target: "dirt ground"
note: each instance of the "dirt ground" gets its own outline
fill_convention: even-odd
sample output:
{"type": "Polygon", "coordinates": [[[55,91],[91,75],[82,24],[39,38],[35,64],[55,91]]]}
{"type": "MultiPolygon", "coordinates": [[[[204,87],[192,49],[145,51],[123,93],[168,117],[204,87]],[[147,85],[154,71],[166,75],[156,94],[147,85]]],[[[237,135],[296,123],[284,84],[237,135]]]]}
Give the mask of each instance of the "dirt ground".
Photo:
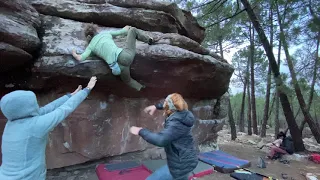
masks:
{"type": "MultiPolygon", "coordinates": [[[[282,180],[282,173],[288,174],[288,179],[292,178],[296,180],[303,180],[306,178],[301,175],[307,172],[312,173],[320,173],[320,165],[312,162],[305,161],[301,162],[292,160],[291,159],[289,164],[283,164],[277,160],[273,161],[266,161],[267,167],[263,169],[257,167],[258,159],[260,157],[265,157],[265,153],[252,146],[248,145],[244,145],[239,143],[233,144],[229,144],[219,145],[220,149],[228,153],[236,156],[240,158],[248,160],[251,162],[251,167],[247,168],[255,172],[256,172],[282,180]]],[[[229,174],[224,174],[216,172],[210,176],[205,177],[200,180],[234,180],[229,174]]]]}
{"type": "MultiPolygon", "coordinates": [[[[251,161],[251,167],[247,169],[249,169],[259,173],[274,177],[278,179],[282,179],[282,173],[288,174],[288,180],[302,180],[306,178],[301,175],[307,172],[318,174],[320,178],[320,166],[312,162],[306,160],[302,161],[298,161],[290,160],[290,164],[281,164],[278,160],[272,161],[266,161],[267,166],[264,170],[257,167],[258,157],[265,157],[265,153],[261,151],[257,148],[251,145],[248,145],[234,142],[232,143],[219,145],[220,150],[222,150],[228,153],[247,160],[251,161]]],[[[98,180],[97,176],[96,176],[94,171],[95,167],[94,163],[82,169],[77,169],[70,171],[57,170],[49,172],[47,179],[52,180],[98,180]]],[[[232,180],[229,174],[223,174],[218,172],[214,172],[214,174],[198,179],[201,180],[232,180]]]]}
{"type": "MultiPolygon", "coordinates": [[[[218,133],[217,144],[200,145],[200,151],[204,152],[207,151],[211,151],[218,148],[225,152],[243,159],[249,160],[251,163],[251,167],[249,168],[251,171],[270,176],[279,180],[285,179],[292,180],[306,180],[304,173],[312,173],[318,176],[318,180],[320,180],[320,164],[316,164],[305,158],[306,153],[290,155],[283,158],[289,160],[289,164],[284,164],[276,160],[273,161],[269,160],[265,160],[267,168],[262,169],[257,167],[259,156],[265,159],[268,149],[266,148],[258,149],[262,145],[274,140],[274,133],[268,129],[266,138],[262,138],[256,135],[249,136],[242,132],[238,132],[236,141],[230,141],[230,130],[226,127],[218,133]],[[283,178],[281,174],[287,174],[287,178],[283,178]]],[[[59,169],[49,170],[47,174],[47,180],[98,180],[98,179],[95,173],[95,168],[97,164],[108,163],[115,161],[141,160],[143,156],[139,154],[144,152],[137,152],[139,153],[127,154],[102,160],[59,169]]],[[[200,180],[234,180],[229,174],[223,174],[215,171],[213,174],[199,179],[200,180]]],[[[314,138],[307,138],[303,140],[305,145],[309,151],[315,151],[319,152],[320,144],[315,142],[314,138]]]]}

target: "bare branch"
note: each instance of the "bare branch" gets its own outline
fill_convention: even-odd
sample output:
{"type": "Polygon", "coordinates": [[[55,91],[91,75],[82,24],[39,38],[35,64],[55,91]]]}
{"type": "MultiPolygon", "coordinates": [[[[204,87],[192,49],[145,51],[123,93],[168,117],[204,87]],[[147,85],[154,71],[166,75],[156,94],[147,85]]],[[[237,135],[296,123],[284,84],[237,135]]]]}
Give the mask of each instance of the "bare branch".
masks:
{"type": "Polygon", "coordinates": [[[215,1],[210,1],[199,5],[192,8],[190,9],[192,10],[197,9],[204,6],[208,5],[214,2],[215,1]]]}
{"type": "Polygon", "coordinates": [[[211,13],[212,13],[219,9],[223,4],[227,2],[227,0],[225,0],[221,3],[220,3],[218,7],[214,9],[211,13]]]}
{"type": "Polygon", "coordinates": [[[224,18],[223,19],[219,21],[209,25],[204,28],[206,28],[211,27],[220,23],[228,19],[230,19],[245,11],[246,11],[246,9],[242,9],[242,10],[228,17],[224,18]]]}
{"type": "MultiPolygon", "coordinates": [[[[199,17],[198,19],[201,19],[206,16],[214,12],[215,11],[212,11],[216,5],[218,5],[221,1],[222,0],[218,0],[208,11],[208,12],[199,17]]],[[[225,0],[225,1],[226,1],[227,0],[225,0]]]]}
{"type": "Polygon", "coordinates": [[[302,70],[303,70],[309,66],[310,66],[310,62],[307,63],[302,66],[302,67],[297,70],[297,74],[300,74],[302,70]]]}

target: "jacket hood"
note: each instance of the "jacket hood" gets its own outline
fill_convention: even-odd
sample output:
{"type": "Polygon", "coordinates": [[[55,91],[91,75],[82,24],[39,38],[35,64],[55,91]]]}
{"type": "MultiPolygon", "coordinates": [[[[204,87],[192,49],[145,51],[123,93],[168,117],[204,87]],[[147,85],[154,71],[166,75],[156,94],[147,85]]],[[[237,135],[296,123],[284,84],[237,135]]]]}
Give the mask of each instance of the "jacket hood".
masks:
{"type": "Polygon", "coordinates": [[[189,111],[187,110],[183,110],[185,111],[179,111],[175,112],[172,116],[177,120],[183,124],[189,127],[192,127],[194,124],[195,119],[193,114],[189,111]]]}
{"type": "Polygon", "coordinates": [[[39,114],[39,106],[37,102],[36,95],[31,91],[29,91],[17,90],[3,96],[0,102],[1,110],[5,117],[10,121],[36,116],[39,114]]]}

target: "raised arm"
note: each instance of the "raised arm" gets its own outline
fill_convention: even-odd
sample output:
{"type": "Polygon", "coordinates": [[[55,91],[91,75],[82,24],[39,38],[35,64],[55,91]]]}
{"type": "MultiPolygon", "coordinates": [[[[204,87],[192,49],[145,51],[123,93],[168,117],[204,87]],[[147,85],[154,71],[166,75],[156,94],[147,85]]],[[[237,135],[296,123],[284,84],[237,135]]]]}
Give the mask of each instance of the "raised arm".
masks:
{"type": "Polygon", "coordinates": [[[79,55],[80,54],[77,54],[75,50],[72,50],[72,54],[75,59],[79,61],[85,60],[85,59],[89,57],[92,51],[90,47],[88,46],[83,53],[79,55]]]}
{"type": "Polygon", "coordinates": [[[42,136],[49,132],[50,131],[55,127],[69,115],[74,111],[87,96],[92,88],[95,86],[96,78],[97,77],[92,77],[88,85],[88,87],[83,90],[80,91],[71,97],[64,103],[53,111],[49,113],[39,116],[35,124],[37,135],[42,136]]]}
{"type": "Polygon", "coordinates": [[[163,110],[163,104],[161,103],[157,103],[159,104],[149,106],[144,109],[144,112],[150,115],[153,115],[156,110],[163,110]]]}
{"type": "Polygon", "coordinates": [[[49,113],[56,109],[56,108],[60,106],[68,100],[71,96],[71,94],[66,94],[68,95],[65,95],[59,98],[44,106],[40,108],[39,114],[42,115],[49,113]]]}
{"type": "Polygon", "coordinates": [[[44,106],[40,108],[39,113],[41,115],[43,115],[51,112],[60,106],[68,100],[71,96],[75,94],[82,89],[82,87],[80,84],[77,89],[72,93],[71,94],[69,93],[59,98],[44,106]]]}
{"type": "Polygon", "coordinates": [[[64,104],[58,107],[58,108],[51,112],[43,115],[39,117],[36,123],[36,127],[41,136],[47,133],[53,129],[55,127],[62,121],[77,108],[80,104],[87,96],[89,92],[89,90],[85,88],[86,89],[82,90],[72,97],[67,100],[64,104]]]}
{"type": "Polygon", "coordinates": [[[187,128],[182,127],[185,126],[178,121],[172,120],[170,120],[166,126],[162,131],[158,133],[154,133],[152,132],[147,129],[142,129],[139,131],[139,135],[145,140],[149,143],[160,147],[163,147],[167,145],[173,141],[179,138],[186,133],[187,133],[187,128]]]}
{"type": "Polygon", "coordinates": [[[80,56],[80,59],[81,61],[86,59],[91,55],[92,51],[90,47],[88,46],[85,50],[80,56]]]}

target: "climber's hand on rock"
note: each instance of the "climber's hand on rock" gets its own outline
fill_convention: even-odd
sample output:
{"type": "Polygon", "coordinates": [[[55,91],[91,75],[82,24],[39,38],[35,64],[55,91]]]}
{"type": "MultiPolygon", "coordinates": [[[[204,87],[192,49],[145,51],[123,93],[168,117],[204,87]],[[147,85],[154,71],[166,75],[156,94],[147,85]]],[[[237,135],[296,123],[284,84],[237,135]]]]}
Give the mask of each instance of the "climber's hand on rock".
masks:
{"type": "Polygon", "coordinates": [[[77,89],[72,93],[70,94],[73,95],[74,95],[82,89],[82,85],[79,85],[77,89]]]}
{"type": "Polygon", "coordinates": [[[91,77],[91,78],[87,86],[87,88],[91,90],[92,89],[93,89],[95,85],[97,80],[96,76],[95,76],[91,77]]]}
{"type": "Polygon", "coordinates": [[[132,27],[130,26],[128,26],[128,25],[124,27],[124,29],[128,30],[132,27]]]}
{"type": "Polygon", "coordinates": [[[153,106],[149,106],[144,109],[144,112],[150,115],[153,115],[156,110],[156,106],[152,105],[153,106]]]}
{"type": "Polygon", "coordinates": [[[135,135],[139,135],[140,130],[143,128],[140,127],[132,126],[130,129],[130,133],[131,133],[135,135]]]}
{"type": "Polygon", "coordinates": [[[72,53],[73,57],[77,60],[80,61],[81,60],[81,56],[77,54],[75,50],[73,48],[72,53]]]}

